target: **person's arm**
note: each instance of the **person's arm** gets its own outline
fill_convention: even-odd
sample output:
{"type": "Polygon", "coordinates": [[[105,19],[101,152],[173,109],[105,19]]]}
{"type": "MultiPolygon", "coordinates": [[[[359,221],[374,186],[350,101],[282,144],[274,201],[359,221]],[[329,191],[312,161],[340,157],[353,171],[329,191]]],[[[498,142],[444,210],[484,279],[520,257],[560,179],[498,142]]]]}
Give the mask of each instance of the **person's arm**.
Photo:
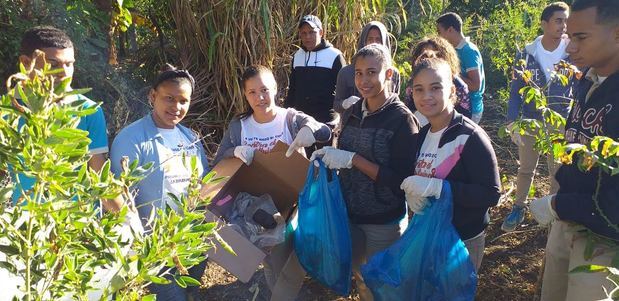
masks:
{"type": "MultiPolygon", "coordinates": [[[[102,200],[101,202],[103,207],[106,211],[117,212],[121,209],[124,204],[124,200],[121,194],[115,198],[108,200],[102,200]]],[[[100,172],[106,160],[106,153],[96,154],[92,155],[88,162],[88,166],[93,170],[97,172],[100,172]]]]}
{"type": "Polygon", "coordinates": [[[230,123],[228,128],[225,132],[218,149],[214,160],[212,164],[215,165],[220,161],[225,158],[230,158],[234,157],[234,148],[240,145],[240,130],[241,132],[240,121],[237,119],[233,119],[230,123]],[[239,137],[238,141],[233,141],[232,136],[239,137]]]}
{"type": "Polygon", "coordinates": [[[312,131],[313,135],[317,142],[328,142],[331,138],[332,132],[330,127],[323,123],[318,122],[312,117],[299,111],[295,111],[294,120],[298,129],[305,127],[309,127],[312,131]]]}
{"type": "Polygon", "coordinates": [[[480,208],[485,208],[495,206],[500,198],[500,180],[496,156],[489,138],[484,132],[477,130],[468,139],[464,147],[459,161],[464,165],[464,168],[468,176],[466,182],[450,181],[454,203],[457,203],[463,207],[480,208]]]}
{"type": "MultiPolygon", "coordinates": [[[[141,166],[147,163],[142,161],[141,153],[138,144],[132,141],[121,131],[116,137],[113,142],[110,153],[110,170],[114,175],[119,176],[123,171],[122,163],[123,157],[127,157],[129,165],[135,160],[138,160],[138,166],[141,166]]],[[[122,208],[122,206],[126,204],[122,194],[114,200],[122,202],[119,204],[115,202],[115,205],[120,205],[118,209],[122,208]]],[[[134,208],[134,204],[128,204],[130,208],[134,208]]]]}
{"type": "Polygon", "coordinates": [[[481,85],[481,81],[480,70],[478,69],[471,69],[473,70],[468,70],[462,77],[463,81],[467,84],[468,87],[470,92],[474,92],[479,91],[481,85]]]}
{"type": "MultiPolygon", "coordinates": [[[[558,215],[559,219],[580,224],[595,232],[615,239],[619,234],[616,230],[612,229],[608,223],[597,209],[591,193],[557,193],[553,201],[554,205],[553,207],[558,215]]],[[[617,202],[617,196],[619,196],[619,176],[611,176],[604,172],[603,173],[597,201],[603,214],[615,225],[619,225],[619,202],[617,202]]],[[[597,168],[589,172],[598,173],[597,168]]]]}
{"type": "Polygon", "coordinates": [[[371,179],[376,182],[378,177],[380,166],[372,162],[357,154],[356,153],[353,157],[352,161],[353,167],[358,169],[359,170],[371,179]]]}
{"type": "Polygon", "coordinates": [[[475,92],[480,90],[481,84],[481,69],[483,65],[482,58],[480,54],[476,51],[472,49],[468,49],[463,55],[461,62],[463,68],[466,74],[462,74],[462,79],[467,85],[470,92],[475,92]]]}
{"type": "MultiPolygon", "coordinates": [[[[80,121],[80,123],[84,123],[83,126],[88,132],[88,138],[92,141],[89,145],[89,151],[91,154],[88,164],[89,168],[97,172],[100,172],[107,158],[107,154],[109,149],[107,138],[107,130],[105,118],[102,108],[98,107],[96,112],[91,115],[83,117],[80,121]]],[[[120,195],[115,198],[110,200],[101,200],[103,208],[107,211],[118,212],[124,205],[124,198],[120,195]]]]}
{"type": "Polygon", "coordinates": [[[403,195],[400,185],[405,178],[413,174],[416,160],[416,150],[418,146],[418,140],[419,124],[412,114],[407,113],[402,116],[403,121],[396,131],[391,139],[390,152],[390,162],[386,165],[380,165],[376,179],[376,183],[389,187],[396,195],[403,195]]]}
{"type": "Polygon", "coordinates": [[[520,115],[520,111],[523,103],[522,95],[520,93],[521,88],[524,87],[525,83],[519,71],[522,71],[518,65],[521,58],[521,56],[517,55],[514,61],[514,65],[512,75],[512,79],[510,85],[510,97],[508,101],[507,116],[507,122],[508,124],[516,120],[520,115]]]}
{"type": "MultiPolygon", "coordinates": [[[[349,91],[347,83],[348,71],[349,67],[344,67],[338,72],[337,77],[336,83],[335,96],[333,106],[333,108],[336,112],[341,113],[345,111],[342,105],[343,101],[350,96],[348,91],[349,91]]],[[[353,81],[354,79],[354,69],[353,71],[353,81]]]]}

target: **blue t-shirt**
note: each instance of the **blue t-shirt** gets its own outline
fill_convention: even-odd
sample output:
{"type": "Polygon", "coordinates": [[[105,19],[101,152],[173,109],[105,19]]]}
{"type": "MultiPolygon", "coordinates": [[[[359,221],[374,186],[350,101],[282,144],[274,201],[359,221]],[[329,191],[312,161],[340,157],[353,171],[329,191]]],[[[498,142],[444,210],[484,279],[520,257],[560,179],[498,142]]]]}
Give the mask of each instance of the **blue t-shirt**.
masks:
{"type": "Polygon", "coordinates": [[[483,95],[485,88],[485,76],[482,57],[480,52],[476,45],[470,42],[468,36],[455,48],[460,61],[462,75],[465,77],[468,71],[479,70],[481,83],[478,91],[470,91],[469,93],[471,105],[471,110],[472,114],[478,114],[483,112],[483,95]]]}
{"type": "MultiPolygon", "coordinates": [[[[89,145],[89,154],[92,155],[106,153],[109,151],[107,135],[107,131],[105,117],[102,109],[99,107],[95,113],[82,117],[81,118],[77,128],[88,132],[88,137],[91,141],[89,145]]],[[[24,191],[33,188],[36,179],[28,177],[21,173],[17,174],[12,173],[13,182],[15,182],[15,176],[19,177],[19,180],[24,191]]],[[[95,102],[82,95],[77,95],[74,101],[85,100],[84,107],[89,108],[95,106],[95,102]]],[[[22,195],[21,192],[23,190],[16,186],[13,192],[12,198],[14,205],[22,195]]],[[[22,125],[20,121],[20,127],[22,125]]]]}

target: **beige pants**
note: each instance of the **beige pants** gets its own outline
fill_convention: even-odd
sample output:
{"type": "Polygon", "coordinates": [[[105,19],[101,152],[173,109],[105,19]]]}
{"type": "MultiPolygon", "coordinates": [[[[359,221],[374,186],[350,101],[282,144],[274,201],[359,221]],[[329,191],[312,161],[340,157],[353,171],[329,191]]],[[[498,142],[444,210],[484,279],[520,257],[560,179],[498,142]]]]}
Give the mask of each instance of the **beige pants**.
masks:
{"type": "Polygon", "coordinates": [[[596,245],[593,254],[593,259],[585,260],[583,255],[587,242],[586,234],[577,232],[582,227],[555,220],[552,224],[546,247],[545,264],[542,287],[541,301],[588,301],[606,299],[605,288],[609,293],[614,286],[606,277],[606,273],[568,273],[574,268],[584,265],[598,265],[609,266],[616,252],[603,245],[596,245]]]}
{"type": "MultiPolygon", "coordinates": [[[[518,146],[519,166],[517,175],[515,200],[514,205],[524,207],[526,202],[530,187],[533,180],[536,167],[537,167],[540,155],[538,151],[534,149],[535,139],[533,136],[525,135],[522,138],[523,145],[518,146]]],[[[547,162],[551,181],[550,194],[555,194],[558,190],[559,186],[554,176],[560,165],[559,163],[554,162],[550,153],[547,157],[547,162]]]]}
{"type": "Polygon", "coordinates": [[[369,288],[364,283],[360,270],[360,266],[366,263],[369,258],[376,253],[385,249],[394,243],[403,233],[407,226],[408,222],[408,218],[404,218],[400,224],[375,225],[369,224],[350,224],[350,228],[352,239],[352,247],[353,251],[352,258],[352,268],[356,283],[357,289],[359,293],[360,300],[365,301],[370,301],[374,299],[369,288]]]}
{"type": "Polygon", "coordinates": [[[287,233],[289,235],[283,243],[274,247],[268,256],[263,260],[263,268],[267,284],[272,294],[270,300],[274,301],[287,300],[295,300],[303,284],[306,272],[301,265],[294,250],[294,235],[287,233]]]}
{"type": "Polygon", "coordinates": [[[476,237],[463,241],[469,253],[469,257],[475,268],[475,271],[478,272],[484,255],[486,233],[483,232],[476,237]]]}

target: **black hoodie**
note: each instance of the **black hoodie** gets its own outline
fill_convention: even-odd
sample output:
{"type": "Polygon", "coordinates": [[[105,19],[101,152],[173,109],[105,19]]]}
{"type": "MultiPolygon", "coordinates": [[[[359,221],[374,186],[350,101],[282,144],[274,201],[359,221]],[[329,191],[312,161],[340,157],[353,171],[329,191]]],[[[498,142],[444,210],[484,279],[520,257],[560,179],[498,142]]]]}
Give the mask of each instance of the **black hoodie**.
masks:
{"type": "Polygon", "coordinates": [[[318,121],[324,123],[331,123],[335,120],[337,115],[333,109],[333,104],[337,75],[339,71],[346,63],[341,52],[324,39],[322,39],[320,44],[313,51],[308,51],[302,47],[294,54],[291,66],[292,68],[289,78],[289,86],[287,96],[284,103],[285,108],[291,107],[303,112],[313,117],[318,121]]]}

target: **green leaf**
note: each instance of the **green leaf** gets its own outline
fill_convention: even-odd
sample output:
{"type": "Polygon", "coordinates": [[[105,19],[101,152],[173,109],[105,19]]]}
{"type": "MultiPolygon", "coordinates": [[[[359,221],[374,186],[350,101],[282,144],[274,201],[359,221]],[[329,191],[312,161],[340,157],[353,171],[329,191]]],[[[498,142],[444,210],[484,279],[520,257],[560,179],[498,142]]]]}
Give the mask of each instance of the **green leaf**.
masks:
{"type": "Polygon", "coordinates": [[[211,222],[213,223],[208,223],[195,226],[191,228],[191,232],[195,233],[206,232],[210,232],[215,228],[216,224],[215,222],[211,222]]]}
{"type": "Polygon", "coordinates": [[[156,301],[156,295],[154,294],[148,294],[150,295],[143,296],[141,300],[144,301],[156,301]]]}
{"type": "Polygon", "coordinates": [[[171,283],[171,281],[163,277],[147,275],[145,277],[147,281],[157,284],[167,284],[171,283]]]}
{"type": "Polygon", "coordinates": [[[102,168],[101,173],[101,182],[107,182],[109,178],[110,170],[110,160],[106,160],[102,168]]]}
{"type": "Polygon", "coordinates": [[[180,287],[185,288],[187,287],[187,283],[186,283],[184,278],[183,280],[183,276],[176,276],[174,277],[176,282],[180,287]]]}
{"type": "Polygon", "coordinates": [[[199,281],[189,276],[180,276],[179,279],[182,279],[188,287],[189,286],[200,286],[201,284],[199,281]]]}
{"type": "Polygon", "coordinates": [[[608,268],[604,266],[596,265],[583,265],[575,268],[570,271],[569,273],[582,273],[580,272],[587,273],[607,272],[608,272],[608,268]]]}
{"type": "Polygon", "coordinates": [[[10,256],[14,255],[18,255],[20,252],[20,250],[14,246],[0,245],[0,252],[5,253],[5,254],[10,256]]]}
{"type": "Polygon", "coordinates": [[[69,86],[71,82],[72,78],[70,77],[68,77],[64,79],[55,87],[54,92],[54,94],[59,95],[65,92],[69,86]]]}

